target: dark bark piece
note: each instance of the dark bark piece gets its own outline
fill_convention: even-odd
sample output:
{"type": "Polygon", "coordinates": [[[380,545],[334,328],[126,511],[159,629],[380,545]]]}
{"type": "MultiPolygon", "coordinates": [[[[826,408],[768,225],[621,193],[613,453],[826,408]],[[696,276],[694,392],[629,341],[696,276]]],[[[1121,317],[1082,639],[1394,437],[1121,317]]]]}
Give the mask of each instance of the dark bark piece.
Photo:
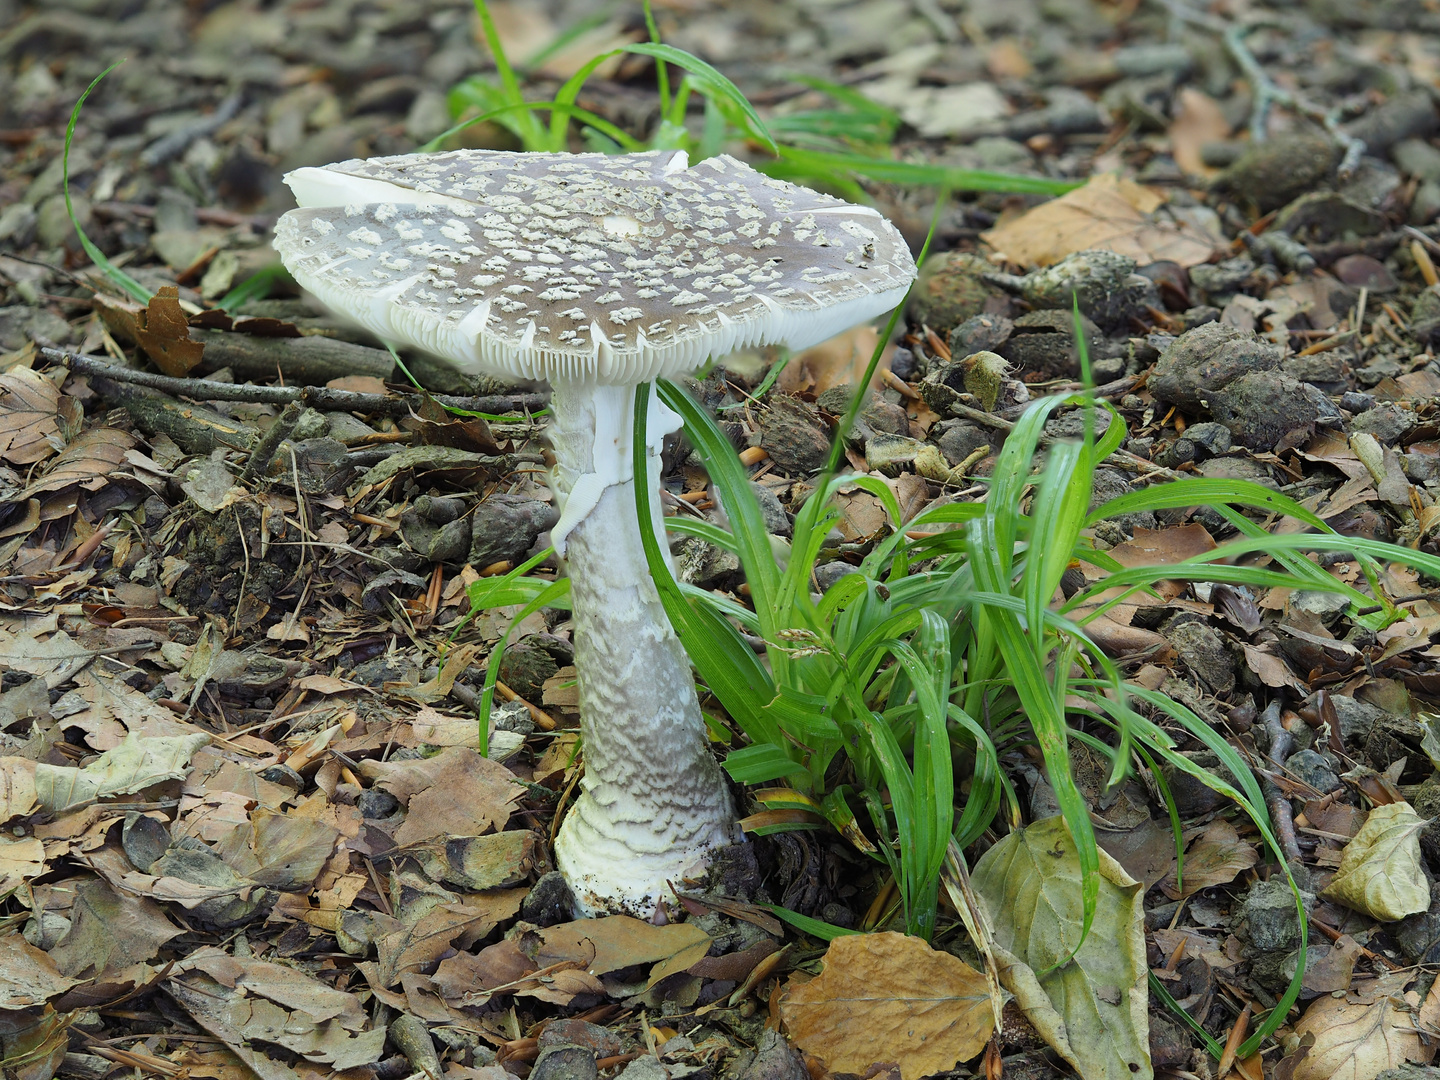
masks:
{"type": "Polygon", "coordinates": [[[197,370],[207,373],[228,367],[238,379],[272,379],[281,374],[287,384],[321,386],[333,379],[356,375],[367,375],[382,379],[388,379],[396,366],[388,352],[334,339],[316,336],[297,338],[266,338],[196,328],[191,330],[191,337],[204,343],[205,351],[197,370]]]}

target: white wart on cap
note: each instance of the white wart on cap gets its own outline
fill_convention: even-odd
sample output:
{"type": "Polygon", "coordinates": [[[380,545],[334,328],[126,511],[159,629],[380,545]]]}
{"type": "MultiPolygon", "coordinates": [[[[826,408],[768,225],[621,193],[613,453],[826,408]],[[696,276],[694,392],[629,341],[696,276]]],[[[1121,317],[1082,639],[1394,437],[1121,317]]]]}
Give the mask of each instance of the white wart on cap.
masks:
{"type": "Polygon", "coordinates": [[[422,347],[466,370],[520,378],[569,378],[623,385],[689,372],[713,356],[768,342],[804,348],[899,304],[916,271],[899,231],[875,211],[766,176],[726,155],[688,167],[683,151],[658,151],[620,156],[463,150],[446,153],[357,160],[295,171],[285,176],[302,207],[281,217],[274,244],[299,284],[381,337],[422,347]]]}

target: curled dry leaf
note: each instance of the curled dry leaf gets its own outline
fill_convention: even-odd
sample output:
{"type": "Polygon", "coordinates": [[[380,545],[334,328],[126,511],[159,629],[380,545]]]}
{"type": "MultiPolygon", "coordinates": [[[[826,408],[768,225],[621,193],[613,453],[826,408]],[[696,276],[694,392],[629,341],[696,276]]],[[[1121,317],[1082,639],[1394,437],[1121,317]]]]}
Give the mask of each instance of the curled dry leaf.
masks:
{"type": "Polygon", "coordinates": [[[584,962],[589,973],[597,976],[642,964],[651,964],[647,985],[651,986],[668,976],[685,970],[708,954],[713,939],[693,923],[674,923],[660,927],[625,915],[581,920],[553,926],[537,931],[540,944],[533,959],[543,967],[562,962],[584,962]]]}
{"type": "Polygon", "coordinates": [[[830,944],[821,976],[802,984],[791,983],[781,1005],[782,1017],[794,1043],[824,1061],[830,1071],[864,1074],[874,1063],[895,1062],[903,1080],[909,1080],[953,1069],[957,1063],[971,1059],[982,1051],[994,1025],[985,977],[951,954],[936,951],[919,938],[888,932],[840,937],[830,944]]]}
{"type": "Polygon", "coordinates": [[[1314,1042],[1308,1054],[1294,1069],[1292,1080],[1372,1080],[1385,1070],[1398,1068],[1407,1060],[1422,1061],[1420,1042],[1409,1014],[1388,997],[1367,1005],[1327,996],[1315,999],[1295,1026],[1296,1033],[1312,1035],[1314,1042]]]}
{"type": "Polygon", "coordinates": [[[42,807],[55,812],[112,795],[132,793],[164,780],[185,778],[192,754],[210,741],[210,735],[203,733],[178,736],[143,737],[132,730],[118,747],[107,751],[85,768],[37,764],[34,777],[36,796],[42,807]]]}
{"type": "Polygon", "coordinates": [[[1396,802],[1374,808],[1358,833],[1343,850],[1340,868],[1330,885],[1320,893],[1322,898],[1344,905],[1381,921],[1395,921],[1429,909],[1430,891],[1422,868],[1419,835],[1427,823],[1407,802],[1396,802]]]}
{"type": "Polygon", "coordinates": [[[1148,991],[1141,888],[1107,852],[1099,850],[1100,872],[1099,894],[1090,935],[1079,949],[1083,915],[1082,876],[1075,845],[1062,818],[1056,816],[1011,833],[982,856],[971,878],[995,926],[994,948],[1002,980],[1038,1033],[1087,1080],[1146,1080],[1154,1074],[1149,1051],[1148,991]]]}
{"type": "Polygon", "coordinates": [[[71,987],[75,981],[60,974],[48,954],[28,944],[19,934],[10,933],[0,937],[0,1011],[9,1012],[43,1004],[71,987]]]}
{"type": "Polygon", "coordinates": [[[98,490],[108,484],[110,475],[120,468],[127,452],[135,446],[135,436],[116,428],[96,427],[82,432],[49,466],[45,475],[24,489],[17,498],[24,500],[45,492],[56,491],[78,483],[86,490],[98,490]]]}

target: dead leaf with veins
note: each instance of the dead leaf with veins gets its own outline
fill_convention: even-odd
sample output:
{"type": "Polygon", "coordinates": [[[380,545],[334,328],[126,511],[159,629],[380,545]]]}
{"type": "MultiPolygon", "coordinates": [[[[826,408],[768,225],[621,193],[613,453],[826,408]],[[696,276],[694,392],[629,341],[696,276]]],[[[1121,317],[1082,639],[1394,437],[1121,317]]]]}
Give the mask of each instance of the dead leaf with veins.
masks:
{"type": "Polygon", "coordinates": [[[781,1015],[795,1045],[822,1060],[830,1071],[864,1074],[876,1063],[896,1063],[903,1080],[910,1080],[950,1070],[981,1053],[995,1026],[985,977],[954,956],[933,949],[921,939],[891,932],[841,936],[830,943],[821,975],[805,983],[791,982],[781,1002],[781,1015]]]}
{"type": "Polygon", "coordinates": [[[1237,875],[1255,865],[1259,858],[1255,845],[1241,840],[1233,825],[1221,818],[1208,825],[1186,852],[1180,872],[1182,879],[1178,888],[1175,867],[1162,883],[1161,888],[1171,900],[1187,897],[1202,889],[1230,883],[1237,875]]]}
{"type": "Polygon", "coordinates": [[[0,1011],[9,1012],[43,1004],[71,987],[75,980],[62,975],[48,954],[30,945],[17,932],[0,936],[0,1011]]]}
{"type": "Polygon", "coordinates": [[[43,843],[34,837],[26,837],[15,839],[0,836],[0,897],[21,886],[23,882],[37,877],[45,871],[45,853],[43,843]]]}
{"type": "Polygon", "coordinates": [[[1396,921],[1427,910],[1430,905],[1430,890],[1423,870],[1419,835],[1427,824],[1406,801],[1374,807],[1360,830],[1343,850],[1340,867],[1334,879],[1320,894],[1321,898],[1342,904],[1380,921],[1396,921]]]}
{"type": "Polygon", "coordinates": [[[113,795],[132,793],[164,780],[183,779],[189,770],[189,760],[196,750],[210,742],[210,736],[202,732],[182,736],[160,737],[143,737],[132,731],[117,748],[107,751],[85,768],[37,764],[34,777],[37,799],[46,809],[56,812],[113,795]]]}
{"type": "Polygon", "coordinates": [[[1372,1080],[1383,1071],[1398,1068],[1406,1062],[1423,1060],[1423,1052],[1409,1012],[1387,997],[1373,1003],[1354,1003],[1342,998],[1326,996],[1314,1000],[1294,1027],[1299,1035],[1311,1034],[1315,1040],[1308,1054],[1294,1069],[1292,1080],[1372,1080]]]}
{"type": "Polygon", "coordinates": [[[72,925],[62,940],[49,953],[62,975],[75,978],[98,977],[152,959],[163,945],[183,931],[167,919],[160,905],[151,900],[116,892],[104,880],[95,879],[78,884],[71,914],[72,925]]]}
{"type": "Polygon", "coordinates": [[[0,374],[0,458],[14,465],[25,466],[42,461],[64,448],[59,415],[61,396],[58,388],[53,381],[29,368],[17,365],[0,374]]]}
{"type": "Polygon", "coordinates": [[[1076,190],[1044,203],[981,235],[984,242],[1011,261],[1029,266],[1047,266],[1081,250],[1102,248],[1133,258],[1140,266],[1165,259],[1187,267],[1207,262],[1216,249],[1217,239],[1183,220],[1172,220],[1158,213],[1166,202],[1163,196],[1130,180],[1103,173],[1076,190]]]}
{"type": "Polygon", "coordinates": [[[588,973],[597,976],[641,964],[651,964],[647,986],[653,986],[663,978],[685,970],[708,953],[713,939],[693,923],[674,923],[660,927],[625,915],[606,918],[579,920],[536,931],[541,943],[534,960],[541,968],[561,962],[585,960],[588,973]]]}
{"type": "Polygon", "coordinates": [[[1153,1075],[1149,1046],[1147,967],[1141,886],[1101,849],[1099,894],[1091,931],[1082,946],[1082,876],[1075,844],[1062,818],[1056,815],[1009,834],[980,857],[971,878],[991,917],[1001,980],[1040,1035],[1087,1080],[1146,1080],[1153,1075]]]}

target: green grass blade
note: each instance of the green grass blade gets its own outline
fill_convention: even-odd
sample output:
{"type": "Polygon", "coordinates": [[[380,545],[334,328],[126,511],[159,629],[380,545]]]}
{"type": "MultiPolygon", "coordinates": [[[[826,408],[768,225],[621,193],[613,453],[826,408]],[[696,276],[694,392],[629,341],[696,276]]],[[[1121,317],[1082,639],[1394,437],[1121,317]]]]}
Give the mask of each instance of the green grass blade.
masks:
{"type": "MultiPolygon", "coordinates": [[[[474,6],[481,23],[482,31],[495,64],[503,89],[506,102],[513,106],[523,106],[523,96],[518,78],[510,64],[487,4],[485,0],[474,0],[474,6]]],[[[546,149],[545,133],[537,118],[526,108],[518,117],[522,142],[527,149],[546,149]]]]}
{"type": "Polygon", "coordinates": [[[69,184],[68,161],[75,128],[81,109],[89,95],[102,80],[126,60],[122,59],[111,65],[92,80],[75,104],[67,124],[62,155],[62,184],[67,214],[76,232],[83,249],[95,265],[113,282],[136,301],[146,305],[154,293],[113,264],[103,252],[93,243],[79,223],[73,208],[69,184]]]}
{"type": "Polygon", "coordinates": [[[774,153],[779,153],[779,148],[764,122],[749,101],[733,82],[708,63],[689,53],[671,46],[652,41],[627,45],[624,50],[631,53],[650,56],[658,65],[662,62],[672,63],[688,72],[690,80],[697,90],[716,101],[723,107],[728,106],[742,116],[752,135],[767,146],[774,153]]]}
{"type": "Polygon", "coordinates": [[[809,176],[856,175],[886,182],[912,186],[936,186],[951,191],[991,191],[1020,194],[1060,195],[1081,186],[1083,182],[1060,181],[1037,177],[905,162],[850,153],[830,152],[781,146],[778,160],[757,163],[757,168],[779,179],[799,175],[809,176]]]}

